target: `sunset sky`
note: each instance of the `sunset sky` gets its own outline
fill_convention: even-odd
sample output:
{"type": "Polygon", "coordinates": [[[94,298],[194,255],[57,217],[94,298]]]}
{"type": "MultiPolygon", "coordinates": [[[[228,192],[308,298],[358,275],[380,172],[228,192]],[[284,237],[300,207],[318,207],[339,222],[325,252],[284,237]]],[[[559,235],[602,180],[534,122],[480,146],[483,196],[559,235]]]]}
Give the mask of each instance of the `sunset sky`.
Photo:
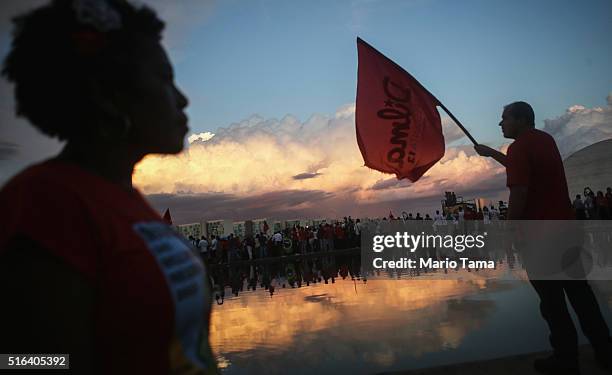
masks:
{"type": "MultiPolygon", "coordinates": [[[[536,112],[536,126],[554,135],[564,156],[597,141],[612,137],[612,43],[612,1],[525,1],[362,0],[346,1],[154,1],[147,1],[167,23],[164,42],[174,63],[177,83],[190,99],[190,143],[181,155],[168,157],[150,156],[137,166],[134,181],[160,212],[169,207],[177,223],[208,219],[374,216],[420,210],[433,213],[447,189],[469,198],[505,199],[505,171],[492,161],[478,157],[450,120],[443,117],[447,147],[445,157],[414,185],[365,168],[357,147],[354,126],[354,109],[357,67],[356,37],[360,36],[414,75],[464,123],[478,141],[502,149],[508,146],[497,125],[503,105],[522,99],[532,104],[536,112]]],[[[15,119],[11,87],[2,79],[0,93],[0,185],[25,166],[55,154],[62,145],[39,134],[21,119],[15,119]]],[[[0,25],[0,54],[4,56],[9,46],[10,17],[43,1],[2,1],[0,25]]]]}

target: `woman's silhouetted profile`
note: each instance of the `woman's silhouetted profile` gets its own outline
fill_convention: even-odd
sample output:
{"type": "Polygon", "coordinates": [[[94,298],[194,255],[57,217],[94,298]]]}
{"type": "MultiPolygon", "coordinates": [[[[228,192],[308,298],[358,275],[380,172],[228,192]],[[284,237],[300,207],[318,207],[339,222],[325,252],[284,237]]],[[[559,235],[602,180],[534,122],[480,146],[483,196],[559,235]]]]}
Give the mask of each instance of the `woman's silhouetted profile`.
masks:
{"type": "Polygon", "coordinates": [[[132,184],[131,177],[135,164],[148,154],[176,154],[182,150],[187,129],[186,98],[174,84],[172,67],[160,42],[164,23],[148,7],[137,7],[123,0],[56,0],[47,5],[15,18],[12,42],[2,73],[14,86],[18,114],[42,132],[65,141],[65,147],[57,157],[29,167],[10,180],[0,191],[0,210],[3,216],[0,232],[0,292],[2,296],[0,353],[68,353],[73,373],[126,374],[217,373],[208,341],[211,294],[205,267],[190,247],[149,205],[132,184]]]}

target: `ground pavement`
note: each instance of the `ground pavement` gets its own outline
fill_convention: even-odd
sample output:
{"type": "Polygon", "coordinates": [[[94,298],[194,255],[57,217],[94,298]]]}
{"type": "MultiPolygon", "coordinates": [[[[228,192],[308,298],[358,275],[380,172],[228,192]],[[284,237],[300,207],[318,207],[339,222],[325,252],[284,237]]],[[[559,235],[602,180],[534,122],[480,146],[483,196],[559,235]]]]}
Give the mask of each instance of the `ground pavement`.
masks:
{"type": "MultiPolygon", "coordinates": [[[[500,358],[483,361],[471,362],[425,369],[383,373],[390,375],[495,375],[518,374],[523,375],[539,375],[532,367],[533,359],[545,357],[551,354],[550,352],[541,352],[500,358]]],[[[593,352],[590,346],[585,345],[580,347],[580,363],[582,375],[600,375],[609,374],[612,372],[606,372],[600,369],[595,362],[593,352]]]]}

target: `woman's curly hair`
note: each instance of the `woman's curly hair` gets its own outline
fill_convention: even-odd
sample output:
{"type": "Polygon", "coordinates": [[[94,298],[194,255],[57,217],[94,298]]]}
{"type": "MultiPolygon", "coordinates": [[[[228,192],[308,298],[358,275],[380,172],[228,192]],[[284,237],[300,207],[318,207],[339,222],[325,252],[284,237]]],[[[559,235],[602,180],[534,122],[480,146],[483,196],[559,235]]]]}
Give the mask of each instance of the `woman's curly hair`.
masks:
{"type": "Polygon", "coordinates": [[[102,3],[83,0],[53,0],[51,3],[14,18],[14,31],[11,48],[4,62],[2,73],[8,80],[14,83],[17,115],[25,117],[37,128],[47,135],[65,140],[90,136],[92,131],[86,126],[94,120],[108,120],[110,115],[96,100],[101,95],[108,95],[114,90],[125,90],[129,88],[130,80],[138,66],[146,62],[141,49],[146,43],[159,42],[164,24],[149,7],[136,7],[124,0],[102,0],[113,16],[117,16],[120,23],[104,28],[77,13],[79,2],[97,6],[102,3]]]}

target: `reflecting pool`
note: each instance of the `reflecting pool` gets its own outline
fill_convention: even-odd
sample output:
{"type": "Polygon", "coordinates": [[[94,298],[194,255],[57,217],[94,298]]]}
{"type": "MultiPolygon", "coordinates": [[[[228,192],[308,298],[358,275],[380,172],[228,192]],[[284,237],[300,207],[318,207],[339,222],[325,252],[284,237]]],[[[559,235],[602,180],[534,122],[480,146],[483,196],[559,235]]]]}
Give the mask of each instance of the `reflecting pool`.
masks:
{"type": "MultiPolygon", "coordinates": [[[[539,315],[537,296],[526,281],[504,279],[498,275],[511,273],[518,279],[524,279],[519,265],[505,263],[485,276],[465,273],[453,280],[441,280],[426,277],[406,278],[395,275],[360,275],[359,253],[347,253],[342,255],[229,267],[221,266],[211,269],[219,298],[213,310],[210,335],[211,343],[224,373],[233,374],[262,373],[277,374],[296,373],[335,374],[346,373],[363,374],[428,367],[504,356],[548,349],[546,324],[539,315]]],[[[612,325],[612,282],[596,282],[594,287],[609,325],[612,325]]]]}

